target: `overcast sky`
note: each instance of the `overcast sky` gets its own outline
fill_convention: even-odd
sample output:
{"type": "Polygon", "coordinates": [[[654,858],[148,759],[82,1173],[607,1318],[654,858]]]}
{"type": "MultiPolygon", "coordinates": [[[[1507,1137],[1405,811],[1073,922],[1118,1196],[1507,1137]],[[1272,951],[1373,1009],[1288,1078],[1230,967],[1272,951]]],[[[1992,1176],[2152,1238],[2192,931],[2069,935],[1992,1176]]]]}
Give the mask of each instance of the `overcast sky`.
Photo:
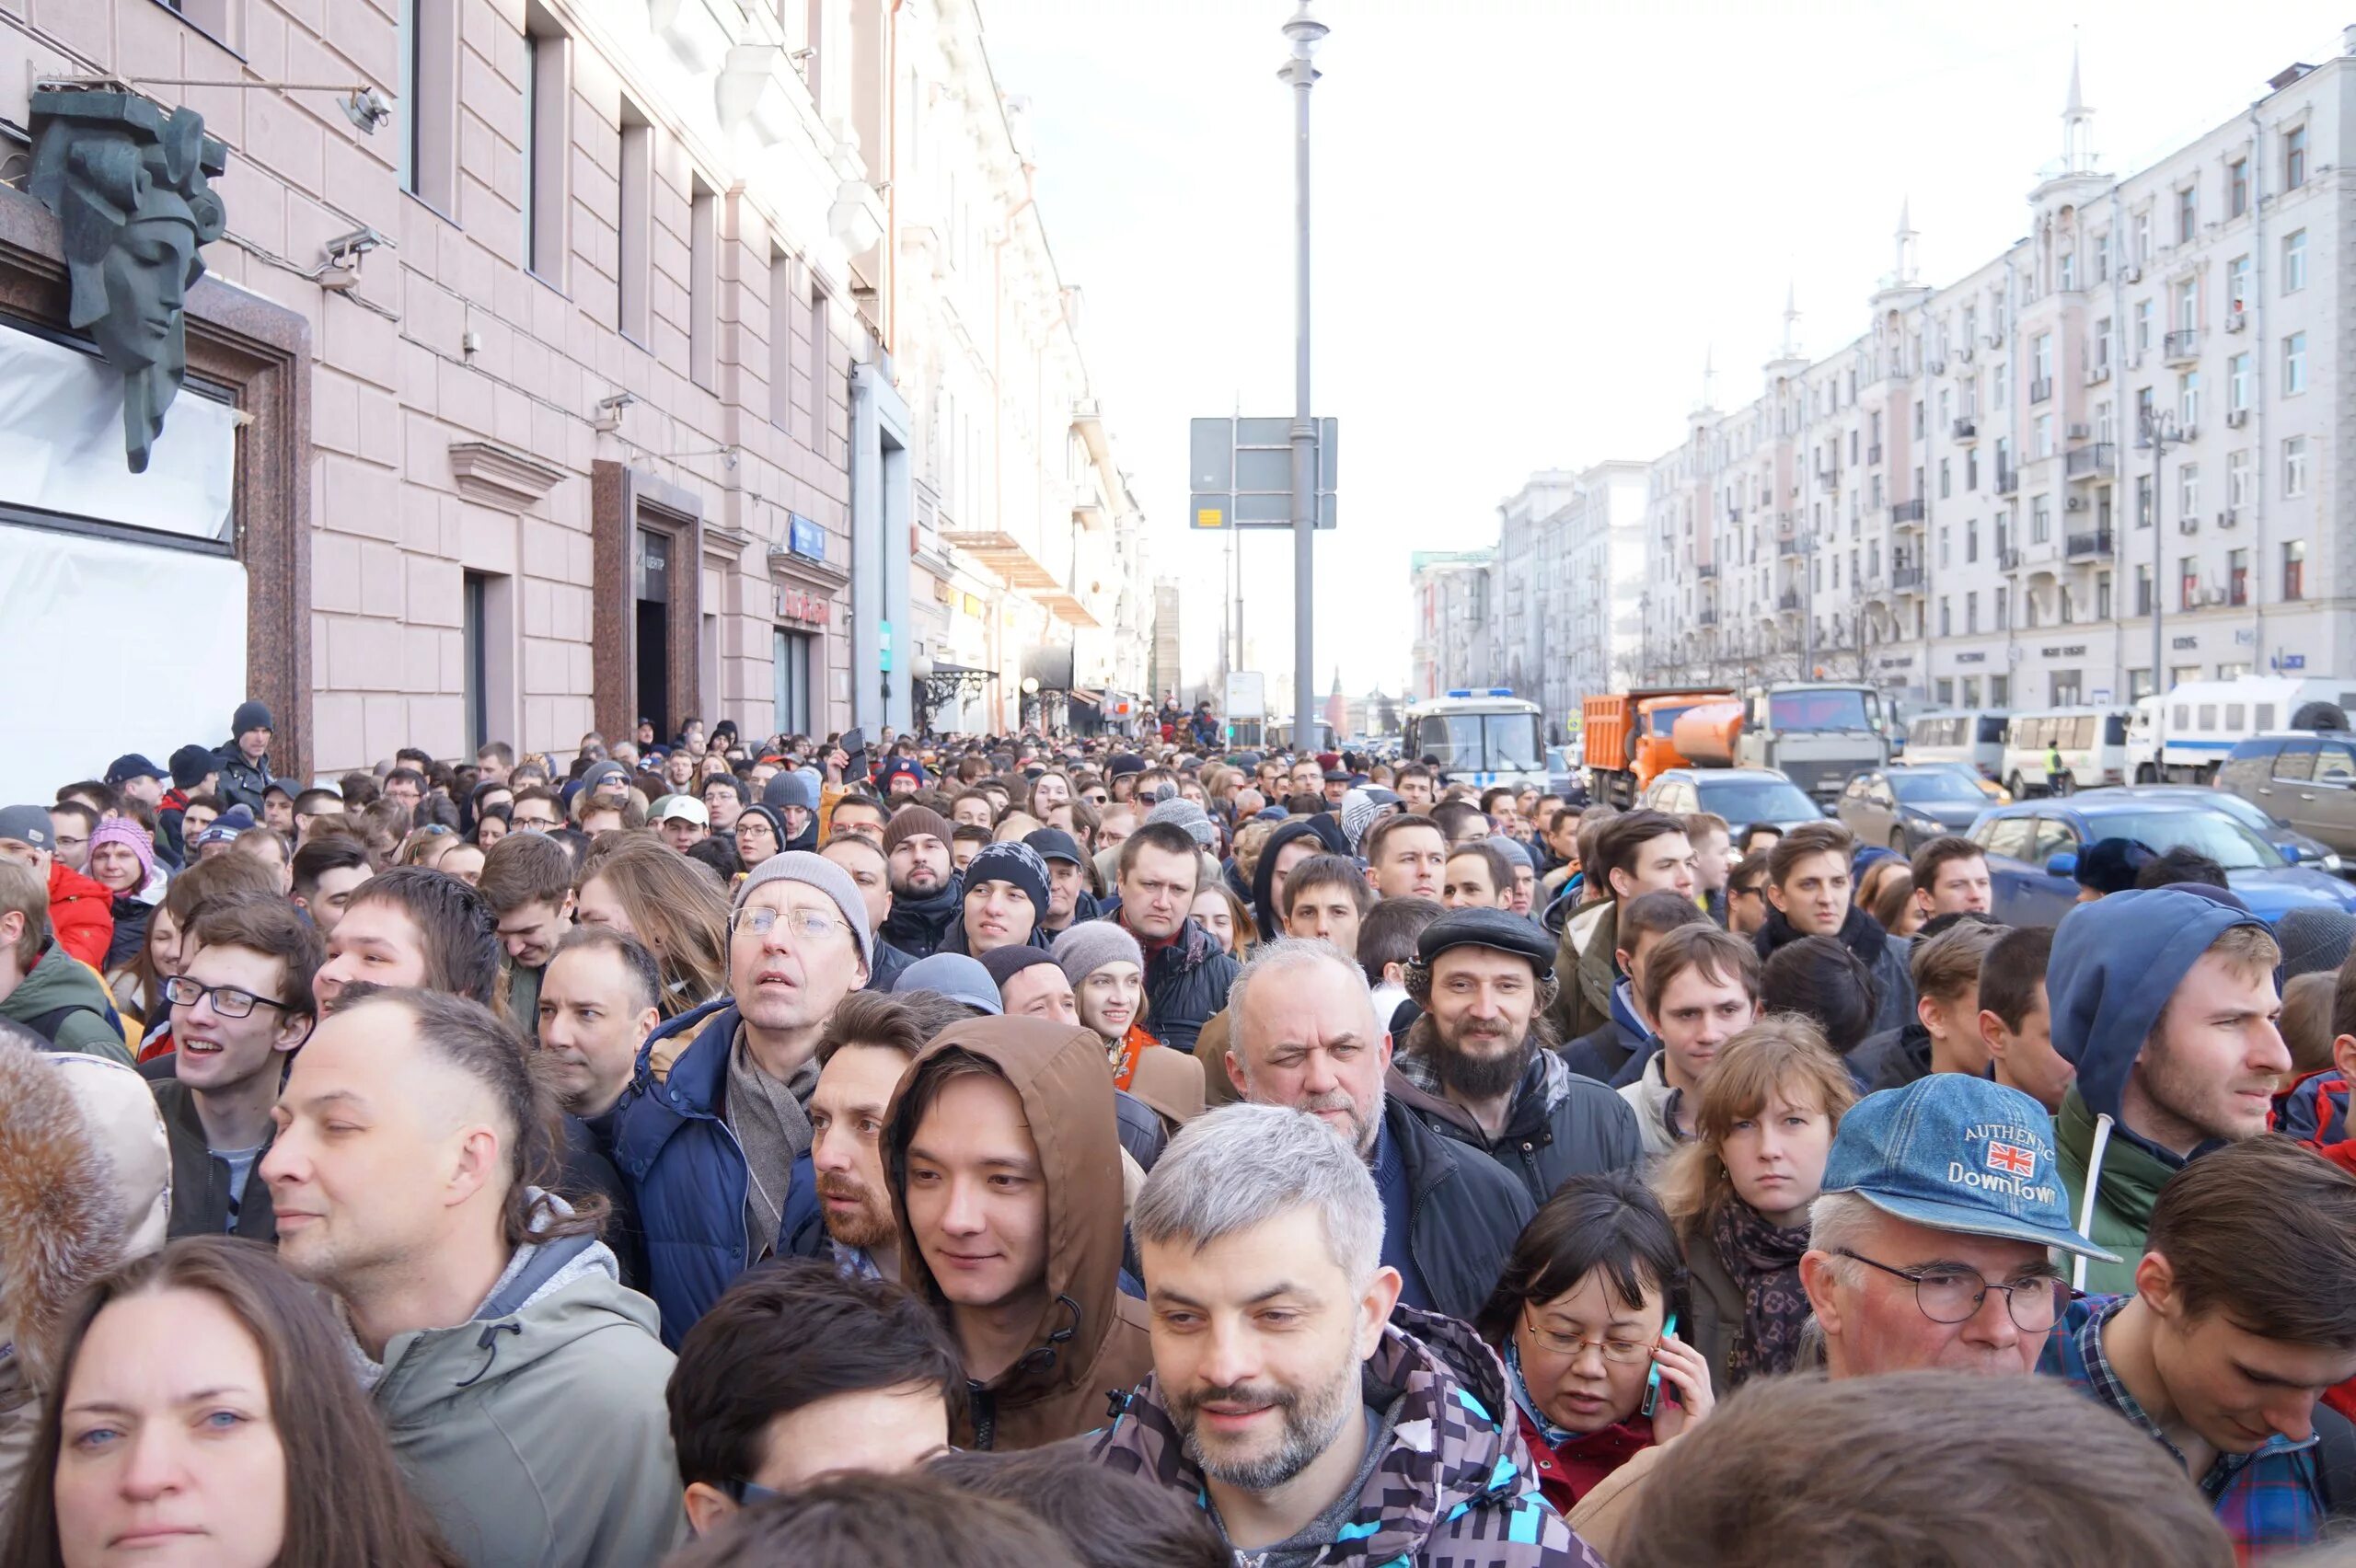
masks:
{"type": "MultiPolygon", "coordinates": [[[[1495,543],[1496,508],[1533,469],[1657,456],[1679,441],[1713,353],[1722,409],[1752,398],[1780,335],[1786,281],[1796,287],[1804,352],[1820,355],[1858,334],[1909,197],[1924,281],[1944,285],[2021,235],[2038,167],[2056,158],[2073,38],[2102,168],[2129,173],[2244,110],[2284,64],[2336,55],[2350,7],[2324,1],[1916,4],[1775,0],[1318,0],[1328,26],[1313,101],[1314,402],[1341,423],[1338,534],[1320,536],[1316,596],[1319,691],[1338,665],[1350,691],[1402,688],[1409,663],[1408,553],[1495,543]]],[[[1291,413],[1294,268],[1290,92],[1277,79],[1289,0],[982,0],[988,52],[1002,91],[1033,100],[1039,205],[1064,282],[1083,287],[1088,362],[1152,532],[1156,568],[1185,584],[1184,664],[1207,676],[1219,657],[1220,536],[1186,531],[1186,421],[1194,415],[1291,413]]],[[[1244,540],[1245,623],[1271,668],[1291,650],[1290,536],[1274,532],[1244,540]]]]}

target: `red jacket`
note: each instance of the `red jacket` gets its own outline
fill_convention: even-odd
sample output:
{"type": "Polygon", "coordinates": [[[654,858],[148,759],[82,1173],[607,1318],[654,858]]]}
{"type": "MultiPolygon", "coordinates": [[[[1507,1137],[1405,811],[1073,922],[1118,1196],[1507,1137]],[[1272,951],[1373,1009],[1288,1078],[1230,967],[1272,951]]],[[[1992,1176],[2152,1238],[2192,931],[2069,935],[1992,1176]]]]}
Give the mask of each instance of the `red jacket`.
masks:
{"type": "Polygon", "coordinates": [[[1579,1498],[1640,1451],[1654,1445],[1651,1418],[1643,1415],[1567,1440],[1559,1449],[1552,1447],[1517,1401],[1515,1411],[1520,1433],[1534,1460],[1543,1497],[1565,1516],[1579,1498]]]}
{"type": "Polygon", "coordinates": [[[110,893],[99,883],[52,858],[48,890],[51,923],[55,940],[70,955],[102,972],[114,928],[110,893]]]}

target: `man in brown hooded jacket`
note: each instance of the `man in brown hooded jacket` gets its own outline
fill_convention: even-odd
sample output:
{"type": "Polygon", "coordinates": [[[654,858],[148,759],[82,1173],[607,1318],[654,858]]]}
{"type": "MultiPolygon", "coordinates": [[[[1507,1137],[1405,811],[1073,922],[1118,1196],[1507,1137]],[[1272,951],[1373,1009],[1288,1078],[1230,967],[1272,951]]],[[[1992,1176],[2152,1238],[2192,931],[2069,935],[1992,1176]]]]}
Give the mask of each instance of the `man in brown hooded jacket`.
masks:
{"type": "Polygon", "coordinates": [[[979,1019],[944,1030],[910,1066],[886,1111],[882,1150],[901,1239],[902,1281],[942,1310],[969,1375],[969,1408],[950,1434],[958,1447],[1014,1450],[1045,1446],[1105,1425],[1109,1398],[1139,1383],[1152,1366],[1144,1305],[1118,1292],[1125,1221],[1113,1084],[1102,1043],[1091,1031],[1029,1017],[979,1019]]]}

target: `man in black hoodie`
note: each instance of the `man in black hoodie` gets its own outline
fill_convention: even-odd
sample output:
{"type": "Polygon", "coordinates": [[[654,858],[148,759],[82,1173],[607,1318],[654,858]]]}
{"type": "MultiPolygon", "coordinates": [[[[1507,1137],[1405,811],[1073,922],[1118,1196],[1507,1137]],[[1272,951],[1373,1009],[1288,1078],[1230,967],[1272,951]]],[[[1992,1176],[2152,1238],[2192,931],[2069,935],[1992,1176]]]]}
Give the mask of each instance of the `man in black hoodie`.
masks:
{"type": "Polygon", "coordinates": [[[1781,837],[1769,854],[1766,890],[1771,907],[1765,923],[1754,940],[1762,963],[1780,948],[1807,936],[1836,938],[1865,964],[1874,982],[1875,1006],[1871,1032],[1896,1032],[1915,1019],[1916,993],[1909,972],[1910,940],[1891,935],[1853,902],[1852,859],[1856,843],[1846,828],[1831,821],[1801,824],[1781,837]]]}
{"type": "Polygon", "coordinates": [[[219,777],[216,792],[226,805],[245,804],[259,822],[266,811],[263,797],[273,778],[268,754],[274,728],[270,708],[258,699],[248,699],[237,706],[233,716],[231,738],[214,753],[219,777]]]}

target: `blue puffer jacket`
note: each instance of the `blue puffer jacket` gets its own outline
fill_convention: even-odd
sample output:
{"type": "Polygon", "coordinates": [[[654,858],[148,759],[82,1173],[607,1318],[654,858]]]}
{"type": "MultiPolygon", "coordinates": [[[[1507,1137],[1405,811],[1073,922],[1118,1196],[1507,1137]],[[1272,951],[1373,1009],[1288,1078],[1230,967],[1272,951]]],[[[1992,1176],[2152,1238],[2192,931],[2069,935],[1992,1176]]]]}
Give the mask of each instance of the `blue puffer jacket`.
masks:
{"type": "MultiPolygon", "coordinates": [[[[661,1309],[663,1343],[676,1350],[687,1331],[755,1260],[749,1257],[744,1219],[749,1176],[743,1148],[722,1117],[728,1058],[740,1017],[731,998],[722,997],[673,1019],[653,1032],[639,1053],[634,1079],[618,1113],[613,1160],[632,1190],[646,1251],[644,1289],[661,1309]],[[694,1037],[663,1082],[654,1081],[650,1065],[655,1040],[687,1032],[694,1037]]],[[[775,1251],[780,1255],[816,1256],[826,1240],[810,1157],[805,1153],[793,1167],[775,1251]]]]}

